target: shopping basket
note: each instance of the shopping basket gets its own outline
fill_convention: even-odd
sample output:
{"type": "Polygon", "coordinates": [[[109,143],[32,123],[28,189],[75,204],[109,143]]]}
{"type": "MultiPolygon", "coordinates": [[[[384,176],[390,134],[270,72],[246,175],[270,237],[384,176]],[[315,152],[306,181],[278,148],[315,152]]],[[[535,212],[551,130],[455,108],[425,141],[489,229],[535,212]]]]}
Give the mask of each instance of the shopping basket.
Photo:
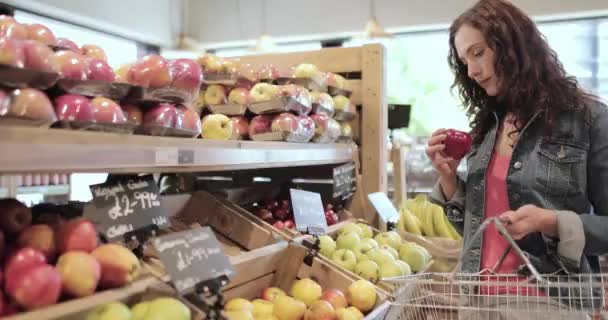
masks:
{"type": "Polygon", "coordinates": [[[458,273],[459,267],[452,273],[427,273],[381,279],[396,286],[395,299],[385,319],[412,319],[416,320],[437,319],[538,319],[608,319],[605,293],[608,286],[608,276],[601,274],[572,274],[563,269],[559,273],[541,275],[508,233],[499,219],[493,218],[485,221],[462,250],[459,266],[462,262],[464,256],[469,252],[473,239],[480,236],[485,228],[492,223],[521,258],[527,267],[530,275],[522,279],[521,274],[466,273],[458,273]],[[510,288],[508,293],[496,288],[510,288]]]}

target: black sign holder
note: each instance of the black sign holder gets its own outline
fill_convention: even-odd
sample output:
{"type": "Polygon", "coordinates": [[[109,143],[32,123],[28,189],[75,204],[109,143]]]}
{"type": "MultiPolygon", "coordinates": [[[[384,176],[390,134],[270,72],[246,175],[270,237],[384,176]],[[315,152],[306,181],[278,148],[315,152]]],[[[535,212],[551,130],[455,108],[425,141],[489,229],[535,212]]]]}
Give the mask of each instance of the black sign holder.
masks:
{"type": "Polygon", "coordinates": [[[145,243],[151,238],[157,236],[159,232],[159,227],[154,224],[150,224],[150,225],[128,232],[123,235],[123,240],[125,247],[131,250],[137,257],[141,259],[143,255],[145,243]]]}
{"type": "Polygon", "coordinates": [[[308,226],[306,233],[313,236],[313,243],[305,242],[305,246],[309,248],[309,250],[304,260],[304,261],[308,266],[312,266],[314,257],[318,256],[317,255],[320,250],[320,240],[319,236],[323,234],[324,229],[322,228],[308,226]]]}
{"type": "Polygon", "coordinates": [[[393,231],[397,229],[397,226],[395,222],[389,221],[387,223],[386,221],[386,225],[387,231],[393,231]]]}
{"type": "Polygon", "coordinates": [[[224,297],[221,291],[223,287],[227,284],[229,280],[225,274],[216,278],[203,281],[195,285],[194,291],[195,292],[186,296],[190,300],[206,314],[205,319],[212,320],[222,320],[226,319],[222,312],[223,312],[224,302],[224,297]]]}

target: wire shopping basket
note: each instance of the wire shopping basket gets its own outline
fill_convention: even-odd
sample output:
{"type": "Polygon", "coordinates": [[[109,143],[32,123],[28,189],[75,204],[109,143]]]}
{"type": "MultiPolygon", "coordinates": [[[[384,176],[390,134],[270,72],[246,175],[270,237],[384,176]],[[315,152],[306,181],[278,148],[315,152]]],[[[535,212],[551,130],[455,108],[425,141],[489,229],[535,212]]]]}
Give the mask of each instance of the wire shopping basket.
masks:
{"type": "Polygon", "coordinates": [[[493,223],[526,265],[531,275],[511,274],[461,273],[457,271],[450,273],[426,273],[390,278],[385,278],[381,280],[393,284],[397,288],[394,294],[395,299],[385,319],[441,320],[446,319],[551,319],[608,319],[608,312],[606,306],[606,294],[608,287],[608,275],[598,274],[569,274],[565,272],[541,275],[506,230],[500,220],[493,218],[485,221],[463,249],[457,270],[468,252],[474,239],[479,236],[487,226],[493,223]]]}

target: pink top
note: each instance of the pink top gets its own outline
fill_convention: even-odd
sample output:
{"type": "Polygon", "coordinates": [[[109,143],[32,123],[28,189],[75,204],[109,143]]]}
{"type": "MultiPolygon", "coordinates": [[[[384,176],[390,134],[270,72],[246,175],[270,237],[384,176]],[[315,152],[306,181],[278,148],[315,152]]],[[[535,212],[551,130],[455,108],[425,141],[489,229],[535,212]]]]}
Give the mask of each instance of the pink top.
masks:
{"type": "MultiPolygon", "coordinates": [[[[485,208],[484,217],[485,219],[498,216],[503,213],[510,210],[508,196],[506,180],[509,166],[511,160],[511,156],[503,156],[493,151],[486,173],[485,190],[485,208]]],[[[504,238],[497,230],[494,225],[490,225],[484,230],[481,257],[481,270],[491,270],[501,258],[505,251],[510,246],[504,238]]],[[[526,287],[511,287],[481,286],[481,294],[516,294],[530,296],[536,296],[541,294],[535,290],[526,290],[526,287]]],[[[518,268],[523,262],[516,253],[515,250],[510,250],[499,266],[493,271],[498,274],[515,274],[518,268]]],[[[506,281],[507,279],[503,277],[487,277],[491,281],[506,281]]],[[[518,281],[526,280],[524,278],[519,278],[518,281]]],[[[516,278],[510,277],[509,280],[512,281],[516,278]]],[[[491,274],[488,271],[483,274],[491,274]]]]}

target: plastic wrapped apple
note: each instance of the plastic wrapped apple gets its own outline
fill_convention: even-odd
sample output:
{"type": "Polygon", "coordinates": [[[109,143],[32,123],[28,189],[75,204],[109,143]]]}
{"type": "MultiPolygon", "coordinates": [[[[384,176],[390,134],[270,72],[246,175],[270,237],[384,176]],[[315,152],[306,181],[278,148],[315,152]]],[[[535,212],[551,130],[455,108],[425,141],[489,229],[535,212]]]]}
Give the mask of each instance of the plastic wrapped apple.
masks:
{"type": "Polygon", "coordinates": [[[25,55],[22,42],[18,40],[10,38],[4,37],[6,38],[0,38],[0,64],[7,65],[22,68],[25,66],[25,55]]]}
{"type": "Polygon", "coordinates": [[[352,127],[349,122],[343,122],[341,123],[340,124],[340,136],[346,138],[351,139],[353,138],[353,134],[352,127]]]}
{"type": "Polygon", "coordinates": [[[52,31],[47,27],[43,25],[39,24],[29,24],[27,26],[28,34],[28,38],[39,42],[44,44],[48,46],[56,44],[56,38],[52,31]]]}
{"type": "Polygon", "coordinates": [[[88,67],[83,57],[78,53],[72,52],[74,51],[65,50],[63,51],[59,51],[55,53],[55,58],[59,66],[62,77],[71,79],[80,80],[87,80],[87,71],[88,67]]]}
{"type": "Polygon", "coordinates": [[[69,50],[77,53],[81,53],[77,44],[71,40],[66,38],[57,38],[55,45],[55,46],[60,48],[69,50]]]}
{"type": "Polygon", "coordinates": [[[193,59],[178,59],[170,62],[170,68],[172,79],[172,87],[182,91],[187,92],[190,97],[185,100],[191,101],[197,97],[203,80],[203,75],[200,67],[193,59]]]}
{"type": "Polygon", "coordinates": [[[287,132],[294,133],[298,132],[299,122],[297,116],[291,113],[286,112],[277,115],[273,118],[271,126],[271,130],[274,132],[287,132]]]}
{"type": "Polygon", "coordinates": [[[53,51],[46,45],[36,41],[30,40],[23,42],[23,48],[25,56],[25,67],[36,70],[48,72],[58,73],[60,69],[55,55],[53,51]]]}
{"type": "Polygon", "coordinates": [[[279,71],[277,67],[271,64],[267,64],[269,65],[262,65],[259,69],[257,75],[258,79],[263,80],[274,80],[278,78],[279,76],[279,71]]]}
{"type": "Polygon", "coordinates": [[[219,114],[212,114],[205,116],[202,120],[202,136],[204,139],[217,140],[229,140],[233,133],[233,121],[225,115],[219,114]]]}
{"type": "Polygon", "coordinates": [[[257,83],[250,91],[253,102],[259,102],[268,101],[276,98],[280,96],[281,92],[278,86],[266,83],[257,83]]]}
{"type": "Polygon", "coordinates": [[[311,116],[311,117],[315,123],[316,130],[313,139],[314,142],[323,143],[327,143],[334,142],[340,135],[340,126],[338,122],[324,114],[315,114],[311,116]]]}
{"type": "Polygon", "coordinates": [[[253,118],[250,122],[249,127],[249,135],[250,137],[254,135],[259,134],[267,133],[272,131],[271,127],[272,121],[272,117],[269,115],[258,115],[253,118]]]}
{"type": "Polygon", "coordinates": [[[159,126],[169,128],[174,128],[181,127],[183,124],[180,122],[184,119],[180,117],[180,116],[175,105],[168,103],[160,103],[144,113],[143,124],[148,125],[159,126]]]}
{"type": "Polygon", "coordinates": [[[309,116],[307,115],[299,115],[298,118],[299,127],[298,132],[304,137],[305,141],[309,141],[314,136],[315,132],[315,123],[313,119],[309,116]]]}
{"type": "Polygon", "coordinates": [[[331,117],[334,115],[335,111],[334,106],[334,102],[332,98],[328,93],[316,91],[312,91],[311,94],[311,100],[313,108],[313,113],[323,113],[331,117]]]}
{"type": "Polygon", "coordinates": [[[119,68],[115,70],[116,78],[115,82],[125,83],[129,83],[128,79],[128,75],[129,71],[133,64],[124,64],[119,67],[119,68]]]}
{"type": "Polygon", "coordinates": [[[12,92],[10,96],[10,106],[7,115],[26,118],[36,120],[44,120],[49,122],[53,122],[57,120],[56,115],[51,102],[45,93],[39,90],[30,88],[26,88],[24,89],[17,89],[12,92]]]}
{"type": "Polygon", "coordinates": [[[107,61],[107,57],[105,51],[100,47],[96,45],[89,44],[85,44],[80,48],[80,52],[83,56],[102,60],[107,61]]]}
{"type": "Polygon", "coordinates": [[[205,91],[204,98],[206,105],[212,105],[227,104],[227,92],[226,88],[222,85],[217,84],[209,85],[205,91]]]}
{"type": "Polygon", "coordinates": [[[301,64],[300,64],[295,67],[293,76],[299,78],[309,78],[314,79],[318,78],[318,77],[321,72],[316,65],[311,64],[307,63],[303,63],[301,64]]]}
{"type": "Polygon", "coordinates": [[[201,67],[203,71],[203,72],[216,73],[220,73],[223,69],[222,59],[215,55],[211,54],[203,54],[203,55],[198,58],[197,57],[197,62],[201,67]]]}
{"type": "Polygon", "coordinates": [[[125,115],[120,106],[114,101],[110,99],[103,97],[95,97],[91,102],[93,106],[94,116],[94,121],[101,123],[112,123],[117,124],[126,123],[127,120],[125,115]]]}
{"type": "Polygon", "coordinates": [[[242,64],[235,61],[236,60],[220,58],[221,67],[220,72],[225,73],[238,73],[243,75],[243,76],[247,73],[249,68],[251,67],[246,64],[242,64]]]}
{"type": "Polygon", "coordinates": [[[152,54],[144,57],[133,64],[129,70],[127,77],[129,83],[140,86],[147,87],[157,88],[169,86],[171,82],[171,74],[168,62],[163,58],[161,56],[152,54]]]}
{"type": "Polygon", "coordinates": [[[0,15],[0,37],[5,37],[15,39],[24,40],[28,39],[28,30],[26,25],[21,24],[16,21],[13,17],[5,15],[0,15]]]}
{"type": "Polygon", "coordinates": [[[84,96],[73,94],[65,94],[54,99],[54,107],[59,121],[84,121],[89,122],[94,121],[94,116],[93,107],[90,100],[84,96]]]}
{"type": "Polygon", "coordinates": [[[178,112],[182,114],[181,117],[183,119],[181,128],[179,129],[186,130],[192,132],[192,136],[194,137],[198,136],[201,132],[202,127],[202,123],[199,115],[195,111],[188,107],[180,104],[177,108],[178,112]]]}
{"type": "Polygon", "coordinates": [[[124,113],[127,119],[127,121],[136,125],[141,125],[143,122],[143,112],[139,106],[130,104],[123,104],[122,107],[124,113]]]}
{"type": "Polygon", "coordinates": [[[251,91],[246,88],[240,87],[236,87],[231,90],[228,97],[228,103],[232,104],[245,105],[247,106],[251,104],[252,100],[252,98],[250,92],[251,91]]]}
{"type": "Polygon", "coordinates": [[[327,85],[337,88],[337,89],[348,90],[348,85],[346,79],[340,75],[333,73],[329,72],[328,74],[327,72],[327,85]]]}
{"type": "Polygon", "coordinates": [[[233,134],[231,138],[231,140],[246,140],[249,134],[249,121],[246,117],[242,116],[233,116],[229,118],[233,121],[233,134]]]}
{"type": "Polygon", "coordinates": [[[116,75],[113,70],[108,64],[105,60],[93,58],[88,60],[87,77],[90,80],[97,80],[109,82],[114,82],[116,79],[116,75]]]}
{"type": "Polygon", "coordinates": [[[347,112],[355,112],[354,107],[351,102],[350,99],[343,95],[338,95],[333,97],[334,105],[336,111],[347,112]]]}

